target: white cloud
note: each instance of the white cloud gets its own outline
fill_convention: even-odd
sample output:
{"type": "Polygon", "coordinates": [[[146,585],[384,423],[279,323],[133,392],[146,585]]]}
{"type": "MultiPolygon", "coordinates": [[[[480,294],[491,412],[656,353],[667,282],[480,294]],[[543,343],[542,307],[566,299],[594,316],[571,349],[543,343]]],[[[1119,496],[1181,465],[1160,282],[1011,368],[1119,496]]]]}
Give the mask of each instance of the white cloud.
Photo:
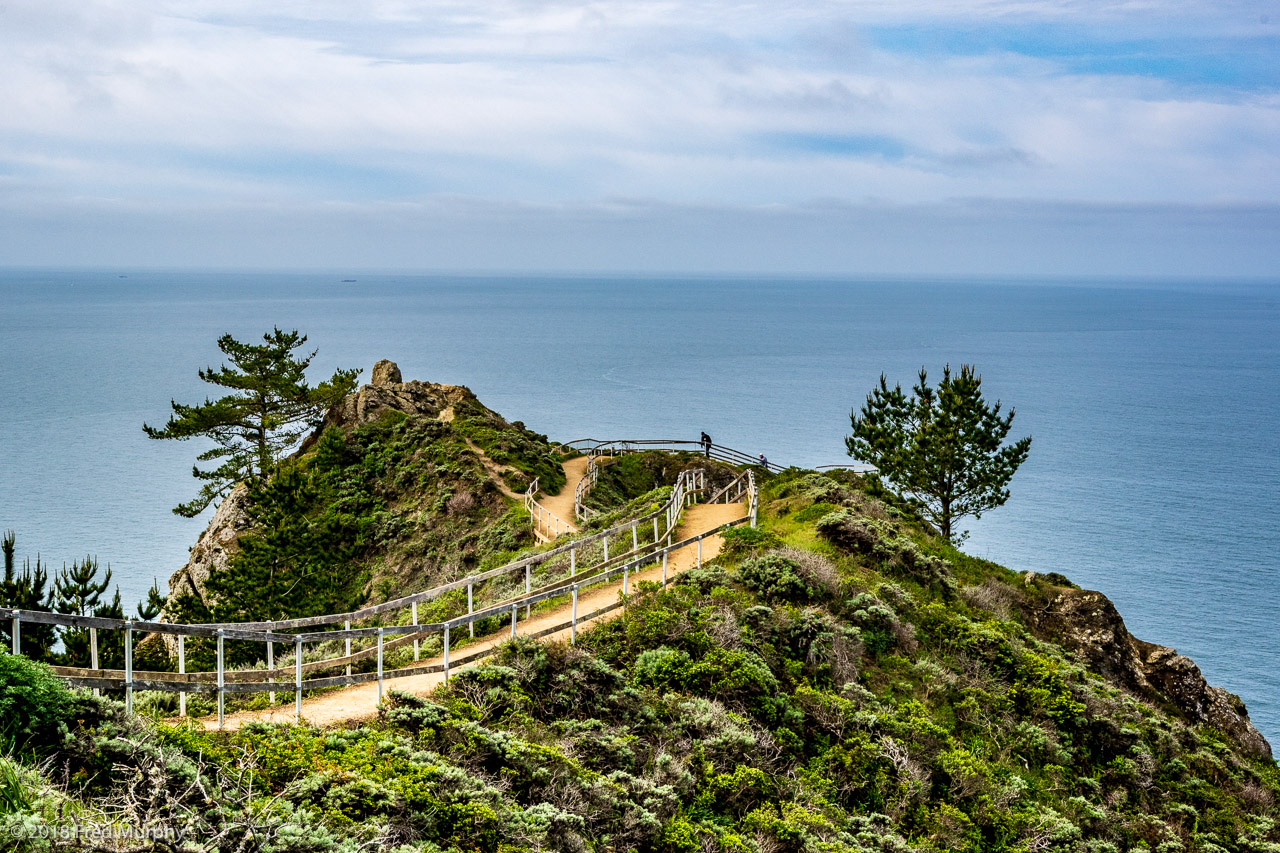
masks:
{"type": "Polygon", "coordinates": [[[617,196],[723,209],[765,205],[796,206],[817,198],[936,205],[958,197],[1124,204],[1280,203],[1280,100],[1273,89],[1191,85],[1172,76],[1079,69],[1051,50],[936,51],[878,41],[874,27],[969,28],[1028,26],[1027,43],[1045,38],[1041,24],[1063,23],[1104,52],[1109,41],[1179,37],[1193,31],[1227,40],[1269,34],[1252,3],[943,1],[939,2],[673,2],[303,3],[17,0],[0,9],[0,197],[54,199],[69,211],[93,198],[166,209],[176,204],[366,204],[463,196],[508,203],[589,205],[617,196]]]}

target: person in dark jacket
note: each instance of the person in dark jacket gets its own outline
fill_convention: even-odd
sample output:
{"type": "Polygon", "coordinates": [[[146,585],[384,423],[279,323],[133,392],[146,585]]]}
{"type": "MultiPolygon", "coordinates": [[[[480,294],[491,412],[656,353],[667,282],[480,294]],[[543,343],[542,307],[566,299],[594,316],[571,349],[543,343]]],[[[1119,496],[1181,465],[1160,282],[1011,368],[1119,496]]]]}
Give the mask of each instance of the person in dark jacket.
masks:
{"type": "Polygon", "coordinates": [[[704,451],[706,458],[710,459],[710,454],[712,442],[711,438],[704,430],[701,434],[700,441],[704,448],[704,451]]]}

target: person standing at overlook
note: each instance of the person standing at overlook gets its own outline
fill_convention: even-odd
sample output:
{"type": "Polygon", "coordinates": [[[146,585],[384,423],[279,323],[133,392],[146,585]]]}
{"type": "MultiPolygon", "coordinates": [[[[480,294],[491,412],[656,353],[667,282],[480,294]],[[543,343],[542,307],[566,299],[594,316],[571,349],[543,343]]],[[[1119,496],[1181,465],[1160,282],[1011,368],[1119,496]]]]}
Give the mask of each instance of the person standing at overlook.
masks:
{"type": "Polygon", "coordinates": [[[700,442],[703,446],[706,458],[710,459],[710,452],[712,443],[712,439],[707,432],[703,431],[700,438],[700,442]]]}

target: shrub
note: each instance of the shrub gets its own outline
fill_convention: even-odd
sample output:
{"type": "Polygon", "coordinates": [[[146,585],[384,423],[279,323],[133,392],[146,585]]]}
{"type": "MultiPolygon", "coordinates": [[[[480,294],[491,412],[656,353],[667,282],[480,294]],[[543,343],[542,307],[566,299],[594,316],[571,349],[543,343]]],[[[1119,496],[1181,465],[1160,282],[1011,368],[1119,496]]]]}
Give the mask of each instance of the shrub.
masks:
{"type": "Polygon", "coordinates": [[[840,578],[838,569],[827,557],[813,551],[792,546],[785,546],[776,550],[778,555],[794,562],[812,589],[817,589],[830,594],[834,594],[839,590],[840,578]]]}
{"type": "Polygon", "coordinates": [[[823,516],[816,525],[818,534],[840,549],[868,555],[873,554],[884,538],[884,533],[876,522],[868,519],[861,519],[848,509],[840,509],[823,516]]]}
{"type": "Polygon", "coordinates": [[[636,684],[665,690],[680,689],[686,685],[692,661],[690,655],[684,651],[664,646],[644,651],[637,658],[633,668],[633,678],[636,684]]]}
{"type": "Polygon", "coordinates": [[[737,573],[743,584],[767,600],[803,603],[815,597],[818,589],[810,583],[795,560],[775,553],[748,559],[739,566],[737,573]]]}
{"type": "Polygon", "coordinates": [[[781,545],[782,541],[778,536],[759,527],[751,527],[744,525],[724,531],[721,535],[723,542],[722,552],[730,556],[739,556],[758,553],[781,545]]]}
{"type": "Polygon", "coordinates": [[[76,696],[57,679],[47,665],[32,661],[22,656],[0,653],[0,721],[8,746],[45,752],[58,748],[68,740],[77,709],[76,696]]]}
{"type": "Polygon", "coordinates": [[[677,586],[688,586],[696,588],[703,594],[708,594],[713,588],[729,586],[731,575],[721,566],[707,566],[700,569],[690,569],[678,575],[673,584],[677,586]]]}

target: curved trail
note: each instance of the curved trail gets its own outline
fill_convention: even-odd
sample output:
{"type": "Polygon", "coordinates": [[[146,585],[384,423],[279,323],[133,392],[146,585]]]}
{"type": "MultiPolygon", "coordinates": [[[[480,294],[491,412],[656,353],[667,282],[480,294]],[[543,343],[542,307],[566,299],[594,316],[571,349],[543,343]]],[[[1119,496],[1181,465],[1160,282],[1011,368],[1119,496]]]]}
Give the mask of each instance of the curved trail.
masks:
{"type": "MultiPolygon", "coordinates": [[[[371,718],[377,713],[378,687],[376,682],[369,682],[302,700],[302,716],[307,723],[324,726],[371,718]]],[[[677,540],[697,535],[744,516],[747,507],[739,504],[696,504],[684,510],[676,535],[677,540]]],[[[226,715],[224,729],[237,729],[246,723],[255,721],[291,723],[295,719],[293,702],[258,711],[242,711],[226,715]]],[[[427,694],[444,680],[442,672],[386,680],[384,690],[396,689],[421,695],[427,694]]],[[[588,612],[616,601],[621,589],[621,579],[582,592],[579,597],[579,610],[588,612]]],[[[534,615],[517,626],[520,633],[533,633],[566,620],[573,605],[566,603],[534,615]]],[[[692,544],[671,553],[668,564],[669,577],[697,565],[697,546],[692,544]]],[[[510,638],[509,631],[504,629],[464,646],[456,647],[455,654],[464,654],[495,646],[510,638]]],[[[702,558],[707,561],[719,553],[723,539],[716,534],[702,541],[702,558]]],[[[661,582],[661,566],[631,574],[632,585],[642,580],[661,582]]],[[[626,611],[621,607],[593,619],[579,621],[580,630],[595,622],[612,619],[626,611]]],[[[575,482],[572,478],[560,495],[567,494],[571,513],[575,482]]],[[[571,632],[566,629],[547,636],[547,640],[568,640],[571,632]]],[[[216,731],[218,724],[216,716],[198,721],[207,729],[216,731]]],[[[483,663],[482,659],[453,667],[450,672],[483,663]]],[[[443,663],[443,656],[432,659],[423,658],[423,663],[443,663]]],[[[570,464],[579,460],[569,460],[565,467],[567,472],[570,464]]],[[[288,691],[291,685],[281,686],[288,691]]]]}
{"type": "Polygon", "coordinates": [[[587,474],[590,462],[588,457],[583,456],[567,460],[562,465],[566,478],[566,482],[557,495],[546,495],[535,501],[541,512],[533,513],[534,533],[538,541],[551,542],[564,533],[577,531],[575,507],[575,497],[578,484],[587,474]]]}

